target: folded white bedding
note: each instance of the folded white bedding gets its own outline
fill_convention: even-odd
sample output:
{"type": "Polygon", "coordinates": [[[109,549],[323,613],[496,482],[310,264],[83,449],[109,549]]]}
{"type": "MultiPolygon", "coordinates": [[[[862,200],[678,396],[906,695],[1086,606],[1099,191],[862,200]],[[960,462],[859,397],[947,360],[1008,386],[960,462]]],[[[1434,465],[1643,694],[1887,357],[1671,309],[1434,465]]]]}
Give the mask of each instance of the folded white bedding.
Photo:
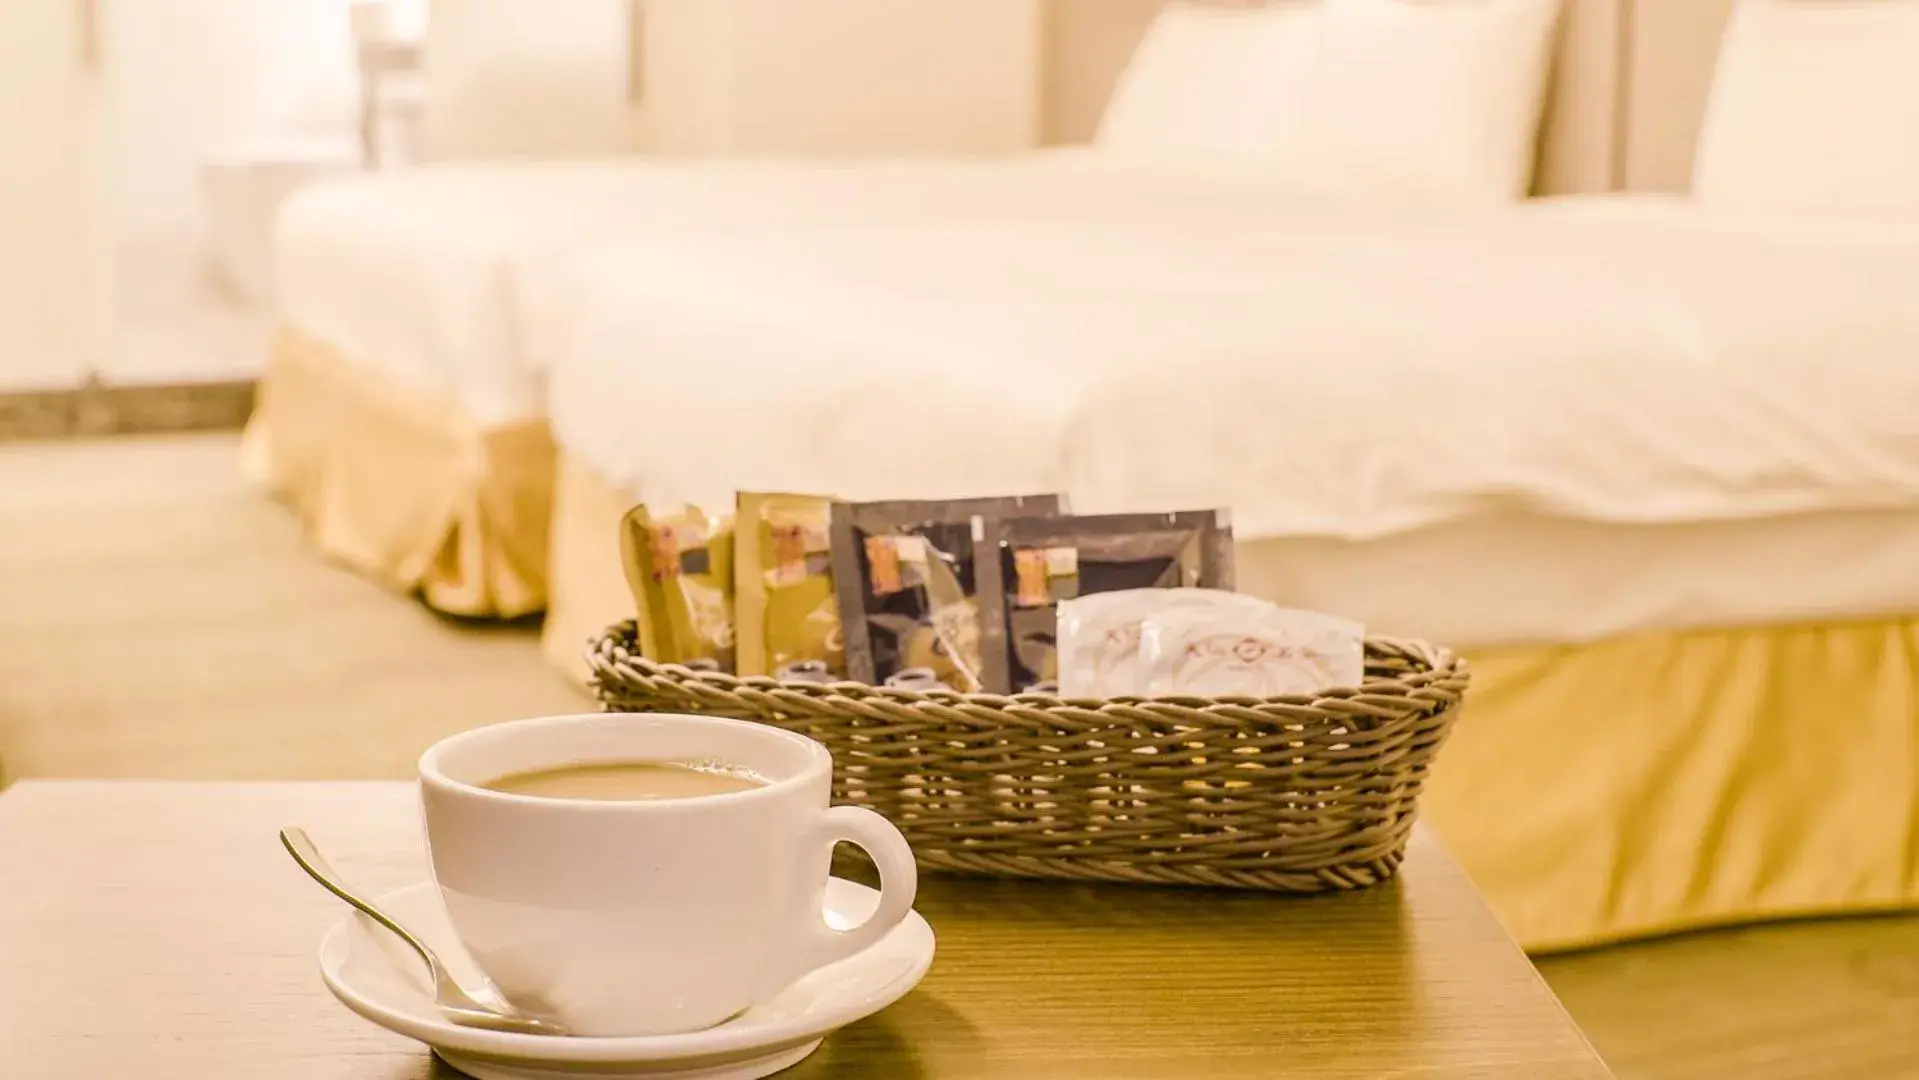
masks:
{"type": "Polygon", "coordinates": [[[558,438],[608,479],[653,499],[721,500],[737,487],[829,491],[856,497],[1061,489],[1085,512],[1219,504],[1232,508],[1240,537],[1373,538],[1493,513],[1639,525],[1915,505],[1919,494],[1919,246],[1835,233],[1715,222],[1676,202],[1631,202],[1603,208],[1563,203],[1450,222],[1192,220],[1180,229],[980,226],[771,231],[594,253],[570,263],[568,328],[553,370],[551,412],[558,438]]]}
{"type": "Polygon", "coordinates": [[[1303,190],[1274,170],[1247,164],[1200,166],[1115,161],[1095,152],[1068,149],[1005,158],[868,160],[842,163],[741,159],[683,163],[616,162],[439,167],[341,181],[306,189],[280,216],[275,252],[283,318],[291,327],[400,381],[452,396],[482,425],[544,415],[543,367],[551,347],[535,330],[556,323],[543,313],[565,298],[548,290],[553,262],[586,248],[680,238],[696,247],[706,234],[840,222],[987,223],[1129,221],[1387,211],[1356,192],[1303,190]]]}

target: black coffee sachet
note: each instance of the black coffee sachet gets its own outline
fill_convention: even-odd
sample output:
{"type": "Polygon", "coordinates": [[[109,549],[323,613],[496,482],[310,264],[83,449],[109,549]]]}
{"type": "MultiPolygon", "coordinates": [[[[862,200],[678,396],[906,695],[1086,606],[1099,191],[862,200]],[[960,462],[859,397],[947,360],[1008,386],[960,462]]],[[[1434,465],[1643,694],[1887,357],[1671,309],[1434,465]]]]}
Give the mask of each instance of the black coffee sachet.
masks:
{"type": "Polygon", "coordinates": [[[983,690],[980,608],[974,563],[976,518],[1058,514],[1058,496],[1044,495],[952,500],[923,500],[834,504],[831,515],[834,580],[840,607],[848,677],[876,686],[912,671],[914,685],[925,684],[922,674],[911,669],[928,669],[941,685],[966,692],[983,690]]]}
{"type": "Polygon", "coordinates": [[[980,600],[983,682],[993,692],[1014,693],[1055,686],[1059,682],[1057,604],[1080,596],[1149,588],[1197,588],[1231,590],[1234,586],[1233,540],[1229,516],[1221,510],[1172,513],[1040,518],[981,518],[974,559],[980,600]]]}

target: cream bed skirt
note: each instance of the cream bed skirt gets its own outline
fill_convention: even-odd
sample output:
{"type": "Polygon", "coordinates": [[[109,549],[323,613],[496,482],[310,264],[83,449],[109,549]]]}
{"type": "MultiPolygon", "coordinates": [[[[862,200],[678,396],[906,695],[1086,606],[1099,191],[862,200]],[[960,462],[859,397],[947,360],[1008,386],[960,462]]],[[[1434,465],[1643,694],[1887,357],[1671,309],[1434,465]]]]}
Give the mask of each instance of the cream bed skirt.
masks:
{"type": "MultiPolygon", "coordinates": [[[[1476,652],[1469,703],[1424,798],[1424,812],[1523,945],[1537,954],[1713,925],[1785,917],[1892,910],[1919,905],[1919,616],[1833,624],[1628,635],[1590,645],[1476,652]]],[[[546,653],[577,680],[585,680],[584,644],[605,627],[633,615],[618,556],[616,524],[631,501],[562,452],[556,492],[546,653]]],[[[1259,559],[1258,543],[1242,547],[1241,563],[1259,559]]]]}
{"type": "Polygon", "coordinates": [[[516,617],[541,610],[546,604],[546,563],[555,452],[543,419],[481,428],[455,403],[394,382],[293,330],[283,330],[275,341],[243,447],[248,475],[282,495],[301,516],[314,543],[326,554],[400,591],[418,593],[434,609],[465,617],[516,617]]]}

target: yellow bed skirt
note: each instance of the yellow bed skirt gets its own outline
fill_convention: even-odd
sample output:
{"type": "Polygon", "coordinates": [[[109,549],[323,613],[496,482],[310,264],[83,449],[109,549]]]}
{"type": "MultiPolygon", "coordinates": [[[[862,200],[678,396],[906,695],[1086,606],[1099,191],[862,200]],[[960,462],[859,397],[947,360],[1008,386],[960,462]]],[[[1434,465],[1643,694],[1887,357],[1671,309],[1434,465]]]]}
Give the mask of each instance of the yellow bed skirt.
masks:
{"type": "Polygon", "coordinates": [[[1653,934],[1764,919],[1884,911],[1919,905],[1919,618],[1903,617],[1851,622],[1633,636],[1577,647],[1516,649],[1473,654],[1474,680],[1460,724],[1439,759],[1423,811],[1523,944],[1535,952],[1578,948],[1653,934]]]}
{"type": "Polygon", "coordinates": [[[633,501],[599,478],[578,460],[562,451],[558,455],[549,567],[549,605],[542,631],[542,648],[547,659],[582,686],[589,680],[584,657],[589,642],[612,625],[635,616],[635,606],[624,576],[619,548],[619,525],[633,501]]]}
{"type": "MultiPolygon", "coordinates": [[[[1468,704],[1424,797],[1422,810],[1524,947],[1544,953],[1715,925],[1800,916],[1881,911],[1919,906],[1919,616],[1843,623],[1634,635],[1588,645],[1475,652],[1468,704]]],[[[633,612],[618,559],[616,525],[630,500],[562,453],[556,490],[550,610],[543,643],[551,660],[583,682],[585,642],[633,612]]]]}
{"type": "Polygon", "coordinates": [[[320,551],[402,592],[416,593],[436,610],[465,617],[516,617],[544,609],[555,451],[543,419],[482,428],[453,403],[396,383],[293,330],[282,330],[275,342],[243,445],[248,475],[280,494],[295,508],[320,551]]]}

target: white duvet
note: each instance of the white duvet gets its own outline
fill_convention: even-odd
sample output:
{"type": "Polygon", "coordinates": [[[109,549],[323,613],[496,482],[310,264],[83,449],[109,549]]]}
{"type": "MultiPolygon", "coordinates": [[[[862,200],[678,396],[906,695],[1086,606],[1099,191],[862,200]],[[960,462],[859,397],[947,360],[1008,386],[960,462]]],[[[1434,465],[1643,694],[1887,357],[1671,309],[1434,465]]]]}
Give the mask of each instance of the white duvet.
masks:
{"type": "Polygon", "coordinates": [[[597,253],[571,262],[549,402],[558,439],[606,477],[649,499],[727,500],[735,488],[830,491],[853,497],[1065,490],[1079,511],[1230,506],[1239,536],[1373,538],[1478,515],[1519,512],[1564,519],[1645,524],[1919,505],[1919,244],[1823,231],[1714,224],[1677,203],[1552,203],[1466,222],[1192,220],[1183,227],[977,226],[763,231],[597,253]]]}
{"type": "Polygon", "coordinates": [[[1267,169],[1249,166],[1191,168],[1112,161],[1092,151],[1057,150],[1006,158],[875,160],[839,163],[743,159],[684,163],[628,162],[435,167],[334,182],[305,190],[288,203],[277,224],[275,257],[282,318],[294,329],[395,379],[451,397],[482,425],[544,415],[546,343],[538,336],[553,303],[553,263],[586,248],[679,241],[697,251],[708,234],[757,234],[760,230],[832,223],[1017,224],[1387,212],[1358,193],[1305,191],[1267,169]]]}

